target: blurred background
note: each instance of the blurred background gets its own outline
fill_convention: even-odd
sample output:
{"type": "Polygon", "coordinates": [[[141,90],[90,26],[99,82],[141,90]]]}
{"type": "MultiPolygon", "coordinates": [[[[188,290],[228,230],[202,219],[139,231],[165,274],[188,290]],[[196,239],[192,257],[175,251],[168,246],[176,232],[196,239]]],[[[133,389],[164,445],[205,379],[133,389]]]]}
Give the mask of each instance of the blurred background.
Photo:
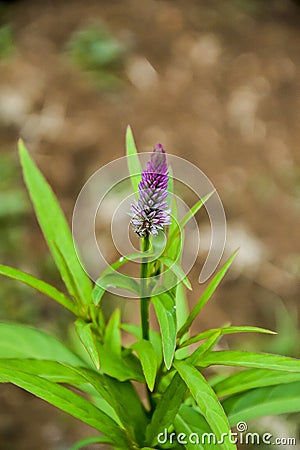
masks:
{"type": "MultiPolygon", "coordinates": [[[[92,173],[102,165],[124,154],[125,125],[132,125],[139,151],[149,151],[159,141],[169,152],[193,162],[212,180],[223,202],[228,222],[227,255],[240,245],[241,249],[233,268],[195,326],[194,331],[227,323],[265,326],[278,331],[277,337],[236,337],[224,340],[222,346],[273,352],[299,357],[299,303],[300,253],[299,225],[300,213],[300,94],[299,75],[300,57],[300,2],[288,0],[122,0],[64,0],[0,1],[0,261],[29,272],[63,288],[37,224],[23,184],[16,148],[17,139],[22,136],[35,160],[53,187],[69,221],[80,188],[92,173]]],[[[79,438],[96,433],[16,387],[1,385],[0,390],[0,450],[65,450],[79,438]]],[[[67,337],[72,318],[57,305],[23,285],[0,278],[0,319],[31,324],[63,338],[67,337]]],[[[273,417],[254,423],[251,427],[293,437],[299,427],[299,416],[273,417]]],[[[188,297],[192,306],[204,288],[197,283],[198,264],[191,274],[194,290],[188,297]]],[[[123,320],[136,320],[132,303],[123,301],[123,320]]],[[[207,231],[208,220],[203,211],[197,218],[204,237],[207,231]]],[[[109,298],[105,304],[108,314],[112,304],[122,301],[109,298]]],[[[187,192],[185,201],[191,201],[187,192]]]]}

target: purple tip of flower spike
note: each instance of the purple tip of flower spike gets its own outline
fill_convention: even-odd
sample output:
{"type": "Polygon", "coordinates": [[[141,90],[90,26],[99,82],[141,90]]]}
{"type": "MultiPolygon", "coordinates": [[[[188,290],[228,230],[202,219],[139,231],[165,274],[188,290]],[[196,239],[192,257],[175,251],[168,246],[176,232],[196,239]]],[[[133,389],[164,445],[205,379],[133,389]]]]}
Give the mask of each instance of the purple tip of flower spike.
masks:
{"type": "Polygon", "coordinates": [[[140,237],[144,237],[150,234],[157,235],[159,230],[170,224],[170,211],[167,206],[166,198],[168,194],[167,190],[168,184],[168,171],[165,150],[161,144],[157,144],[154,149],[151,155],[150,161],[147,162],[146,170],[142,174],[142,179],[138,186],[139,194],[139,199],[131,205],[132,214],[131,224],[134,230],[140,237]]]}

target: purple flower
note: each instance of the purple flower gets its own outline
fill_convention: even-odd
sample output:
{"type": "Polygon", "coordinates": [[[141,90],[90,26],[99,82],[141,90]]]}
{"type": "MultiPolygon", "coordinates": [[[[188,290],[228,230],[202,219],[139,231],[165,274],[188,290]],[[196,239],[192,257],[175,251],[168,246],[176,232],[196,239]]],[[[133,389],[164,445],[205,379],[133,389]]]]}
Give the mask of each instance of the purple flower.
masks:
{"type": "Polygon", "coordinates": [[[157,144],[152,153],[150,161],[147,162],[147,168],[142,174],[142,179],[138,186],[139,194],[139,199],[131,205],[132,215],[131,223],[134,230],[140,237],[144,237],[150,234],[157,235],[159,230],[170,224],[170,211],[167,206],[166,198],[168,194],[167,190],[168,182],[168,171],[165,151],[161,144],[157,144]]]}

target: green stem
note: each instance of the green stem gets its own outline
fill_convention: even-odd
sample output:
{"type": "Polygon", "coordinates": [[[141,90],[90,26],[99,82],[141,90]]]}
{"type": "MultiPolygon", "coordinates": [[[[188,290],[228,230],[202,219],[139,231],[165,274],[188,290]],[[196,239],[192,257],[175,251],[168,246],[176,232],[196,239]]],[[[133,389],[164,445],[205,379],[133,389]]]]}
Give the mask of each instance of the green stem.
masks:
{"type": "MultiPolygon", "coordinates": [[[[150,297],[146,294],[148,294],[148,265],[147,258],[143,258],[142,261],[140,274],[141,282],[141,287],[140,310],[141,314],[142,336],[144,340],[149,340],[149,328],[150,330],[149,321],[149,315],[150,297]]],[[[146,252],[150,247],[150,239],[148,234],[144,239],[143,237],[141,246],[142,248],[142,252],[146,252]]],[[[153,411],[155,406],[153,401],[152,394],[147,386],[147,393],[150,409],[149,414],[151,415],[153,411]]]]}
{"type": "MultiPolygon", "coordinates": [[[[148,265],[147,258],[143,258],[142,261],[140,274],[141,282],[141,289],[140,308],[141,318],[142,332],[142,336],[144,340],[149,340],[149,311],[150,299],[147,295],[147,285],[148,269],[148,265]]],[[[149,235],[145,236],[147,237],[142,238],[142,252],[146,252],[150,247],[150,242],[149,235]]]]}

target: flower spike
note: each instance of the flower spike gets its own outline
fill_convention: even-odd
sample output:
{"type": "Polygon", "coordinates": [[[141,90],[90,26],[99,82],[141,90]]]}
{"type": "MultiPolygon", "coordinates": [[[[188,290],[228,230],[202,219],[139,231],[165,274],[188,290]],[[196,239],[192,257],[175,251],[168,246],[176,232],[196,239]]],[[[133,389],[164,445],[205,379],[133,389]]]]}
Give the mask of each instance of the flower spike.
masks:
{"type": "Polygon", "coordinates": [[[166,198],[168,194],[167,190],[168,184],[168,171],[165,150],[161,144],[157,144],[154,149],[151,155],[150,161],[147,162],[146,170],[142,174],[142,179],[138,186],[139,194],[139,199],[131,205],[132,214],[131,224],[134,230],[140,237],[144,237],[148,235],[157,235],[159,230],[170,224],[170,211],[167,206],[166,198]]]}

